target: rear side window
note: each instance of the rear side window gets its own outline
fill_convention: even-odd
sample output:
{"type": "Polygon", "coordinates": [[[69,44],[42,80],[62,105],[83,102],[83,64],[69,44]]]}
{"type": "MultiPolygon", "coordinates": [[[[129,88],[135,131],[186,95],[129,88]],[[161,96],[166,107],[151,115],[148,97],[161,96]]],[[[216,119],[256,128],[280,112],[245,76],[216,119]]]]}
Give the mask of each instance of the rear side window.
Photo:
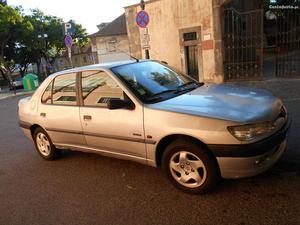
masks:
{"type": "Polygon", "coordinates": [[[51,97],[52,87],[53,81],[51,81],[51,82],[46,89],[42,97],[42,103],[47,104],[51,104],[52,102],[52,95],[51,97]]]}
{"type": "Polygon", "coordinates": [[[77,105],[76,86],[76,73],[72,73],[70,74],[60,75],[54,79],[52,95],[52,104],[59,105],[77,105]]]}
{"type": "Polygon", "coordinates": [[[106,73],[102,71],[85,71],[83,72],[82,73],[82,97],[84,106],[92,106],[107,107],[108,100],[113,98],[116,99],[124,99],[124,93],[123,91],[113,79],[106,73]]]}

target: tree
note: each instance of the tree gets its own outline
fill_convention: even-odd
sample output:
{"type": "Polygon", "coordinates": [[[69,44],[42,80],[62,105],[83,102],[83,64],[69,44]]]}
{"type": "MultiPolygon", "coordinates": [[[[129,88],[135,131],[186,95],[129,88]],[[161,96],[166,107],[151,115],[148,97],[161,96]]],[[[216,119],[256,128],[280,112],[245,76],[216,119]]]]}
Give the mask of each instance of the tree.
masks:
{"type": "MultiPolygon", "coordinates": [[[[47,63],[53,65],[55,62],[56,58],[62,55],[66,48],[64,42],[64,37],[62,32],[62,28],[63,20],[55,16],[46,15],[41,11],[37,9],[32,10],[32,15],[30,16],[30,20],[33,25],[34,29],[34,35],[36,40],[35,43],[37,43],[38,50],[40,57],[36,62],[39,68],[41,56],[43,57],[47,63]],[[47,34],[47,37],[43,37],[44,34],[47,34]],[[42,38],[37,38],[40,36],[42,38]]],[[[76,42],[75,44],[80,47],[81,47],[87,43],[87,34],[85,29],[81,25],[76,23],[75,21],[71,21],[75,26],[76,34],[72,37],[76,42]]],[[[47,66],[47,74],[49,74],[49,69],[47,66]]]]}
{"type": "MultiPolygon", "coordinates": [[[[13,8],[8,6],[0,5],[0,71],[5,79],[9,79],[10,75],[17,65],[22,75],[25,73],[30,63],[36,63],[38,68],[38,73],[40,74],[39,70],[42,57],[49,64],[54,64],[57,57],[62,55],[65,50],[64,37],[62,31],[63,19],[50,15],[46,15],[41,11],[37,9],[32,10],[29,15],[25,15],[23,9],[20,7],[13,8]]],[[[74,20],[71,22],[75,24],[76,33],[73,37],[77,46],[81,47],[87,43],[86,32],[84,28],[80,24],[76,24],[74,20]]],[[[49,74],[49,68],[47,68],[47,73],[49,74]]]]}
{"type": "Polygon", "coordinates": [[[5,55],[5,49],[6,51],[8,46],[7,45],[9,41],[10,43],[12,39],[16,37],[16,32],[17,34],[20,30],[20,25],[22,24],[23,20],[23,19],[19,12],[15,9],[11,7],[0,4],[0,70],[4,79],[8,80],[13,67],[14,67],[14,59],[9,56],[13,54],[11,54],[5,55]]]}

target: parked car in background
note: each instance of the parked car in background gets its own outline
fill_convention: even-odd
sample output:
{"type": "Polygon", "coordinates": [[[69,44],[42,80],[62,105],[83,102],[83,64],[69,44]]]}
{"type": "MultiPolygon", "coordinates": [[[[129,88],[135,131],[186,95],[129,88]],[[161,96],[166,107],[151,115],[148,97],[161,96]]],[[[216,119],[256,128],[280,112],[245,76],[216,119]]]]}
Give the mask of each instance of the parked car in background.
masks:
{"type": "Polygon", "coordinates": [[[19,78],[13,78],[10,82],[10,90],[13,90],[14,88],[19,89],[23,88],[23,78],[21,77],[19,78]]]}
{"type": "Polygon", "coordinates": [[[290,125],[290,120],[286,109],[281,100],[264,90],[228,85],[209,85],[200,83],[168,66],[155,61],[127,61],[77,68],[53,74],[45,80],[32,97],[19,100],[19,114],[20,126],[28,137],[33,140],[38,153],[46,160],[54,160],[63,148],[78,151],[90,151],[117,158],[131,160],[156,167],[161,167],[166,176],[176,187],[191,193],[201,193],[211,190],[217,183],[220,178],[238,178],[256,175],[272,167],[283,153],[286,147],[286,134],[290,125]]]}

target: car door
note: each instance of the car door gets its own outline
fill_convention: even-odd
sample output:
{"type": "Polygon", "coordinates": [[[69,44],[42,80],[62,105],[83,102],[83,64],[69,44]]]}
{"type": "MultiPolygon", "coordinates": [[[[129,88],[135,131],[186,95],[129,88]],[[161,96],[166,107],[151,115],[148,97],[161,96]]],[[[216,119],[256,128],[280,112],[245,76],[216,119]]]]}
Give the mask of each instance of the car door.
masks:
{"type": "Polygon", "coordinates": [[[77,87],[77,73],[70,73],[68,74],[60,75],[55,78],[48,86],[43,94],[41,99],[41,103],[38,110],[40,119],[41,126],[45,129],[50,136],[53,142],[57,145],[65,145],[78,146],[86,145],[85,139],[83,135],[81,123],[79,115],[79,103],[77,87]]]}
{"type": "Polygon", "coordinates": [[[127,109],[121,109],[111,110],[107,108],[107,103],[110,98],[122,99],[129,98],[119,85],[118,80],[106,72],[104,71],[84,71],[81,75],[81,80],[82,90],[81,94],[82,98],[82,104],[80,108],[80,116],[82,123],[83,130],[87,143],[87,145],[100,151],[119,155],[135,157],[142,159],[146,159],[146,150],[143,126],[143,110],[142,105],[135,104],[135,109],[131,110],[127,109]]]}

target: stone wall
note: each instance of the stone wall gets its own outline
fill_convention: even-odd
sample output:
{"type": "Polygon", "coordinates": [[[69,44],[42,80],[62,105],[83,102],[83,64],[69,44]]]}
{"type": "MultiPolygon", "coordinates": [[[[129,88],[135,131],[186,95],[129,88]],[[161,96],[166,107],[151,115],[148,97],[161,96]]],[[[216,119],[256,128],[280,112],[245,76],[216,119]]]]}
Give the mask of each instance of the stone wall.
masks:
{"type": "Polygon", "coordinates": [[[128,36],[126,35],[116,35],[112,36],[104,36],[94,37],[93,44],[93,51],[97,52],[99,64],[100,63],[115,61],[122,60],[126,60],[130,59],[129,43],[128,36]]]}
{"type": "MultiPolygon", "coordinates": [[[[150,14],[150,22],[148,26],[150,53],[150,58],[167,62],[172,66],[182,71],[186,72],[186,66],[184,54],[184,47],[181,43],[181,31],[193,28],[198,29],[200,26],[198,52],[198,63],[199,67],[200,81],[213,82],[219,83],[223,82],[222,51],[221,32],[220,15],[220,7],[217,7],[225,1],[200,0],[153,0],[147,2],[145,10],[150,14]]],[[[145,32],[135,24],[135,14],[142,9],[138,4],[125,8],[127,23],[127,28],[131,53],[136,56],[146,57],[141,45],[141,34],[145,32]]]]}

